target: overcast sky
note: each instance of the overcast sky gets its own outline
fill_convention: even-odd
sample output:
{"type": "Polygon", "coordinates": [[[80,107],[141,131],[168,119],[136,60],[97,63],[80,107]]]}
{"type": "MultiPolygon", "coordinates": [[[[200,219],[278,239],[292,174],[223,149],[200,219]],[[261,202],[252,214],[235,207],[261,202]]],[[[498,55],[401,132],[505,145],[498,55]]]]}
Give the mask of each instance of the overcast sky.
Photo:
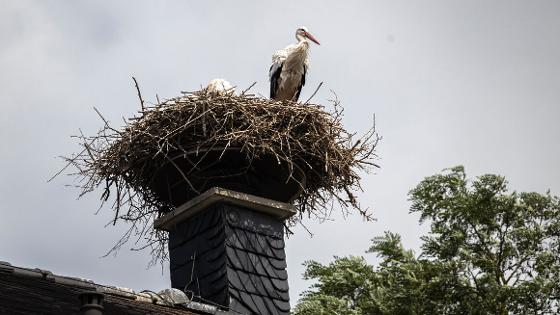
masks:
{"type": "Polygon", "coordinates": [[[113,216],[109,208],[96,215],[99,193],[76,201],[77,191],[64,186],[73,180],[65,176],[47,184],[47,179],[64,165],[56,156],[77,152],[79,144],[69,137],[81,130],[90,135],[102,124],[91,107],[96,107],[117,126],[123,117],[132,116],[139,107],[131,76],[138,78],[145,98],[174,97],[182,90],[194,90],[219,76],[243,88],[257,81],[254,91],[267,96],[269,59],[274,51],[294,41],[295,28],[305,24],[322,44],[311,48],[311,65],[302,98],[307,99],[321,80],[325,84],[313,100],[324,104],[334,89],[346,108],[345,125],[350,131],[364,131],[370,126],[374,113],[383,139],[378,148],[380,169],[371,174],[363,174],[362,204],[370,207],[378,221],[368,223],[355,216],[344,219],[335,213],[334,221],[321,224],[306,222],[314,234],[312,238],[300,226],[286,244],[292,305],[309,284],[300,279],[304,260],[330,261],[333,255],[363,254],[373,263],[374,257],[364,254],[372,238],[388,229],[402,234],[405,246],[418,249],[420,235],[426,231],[409,212],[407,192],[424,177],[462,163],[471,177],[487,173],[505,174],[515,190],[560,193],[560,105],[560,1],[492,1],[290,1],[44,1],[0,0],[0,259],[16,265],[46,269],[58,274],[82,277],[101,283],[156,291],[169,286],[167,267],[145,269],[150,259],[147,252],[132,252],[124,248],[116,257],[100,258],[116,242],[127,226],[103,227],[113,216]]]}

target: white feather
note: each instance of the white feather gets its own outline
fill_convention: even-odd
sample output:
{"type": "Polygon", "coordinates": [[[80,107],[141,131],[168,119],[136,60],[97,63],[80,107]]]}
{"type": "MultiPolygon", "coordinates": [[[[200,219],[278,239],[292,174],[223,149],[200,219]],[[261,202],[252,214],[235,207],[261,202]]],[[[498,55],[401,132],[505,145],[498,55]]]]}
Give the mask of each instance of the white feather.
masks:
{"type": "Polygon", "coordinates": [[[224,95],[236,92],[234,88],[227,80],[217,78],[210,81],[207,87],[207,91],[210,93],[218,95],[224,95]]]}

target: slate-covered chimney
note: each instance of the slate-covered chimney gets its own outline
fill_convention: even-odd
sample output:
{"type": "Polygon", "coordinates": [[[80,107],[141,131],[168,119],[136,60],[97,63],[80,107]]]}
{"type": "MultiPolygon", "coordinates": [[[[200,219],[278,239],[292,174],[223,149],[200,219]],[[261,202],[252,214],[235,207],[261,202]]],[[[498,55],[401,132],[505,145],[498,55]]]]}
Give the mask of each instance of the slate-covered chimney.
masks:
{"type": "Polygon", "coordinates": [[[220,188],[213,188],[188,201],[156,221],[156,228],[169,231],[169,243],[171,278],[172,287],[183,290],[192,295],[193,300],[198,300],[205,303],[218,305],[225,309],[243,314],[289,314],[290,310],[284,243],[284,220],[296,213],[292,205],[248,194],[220,188]]]}

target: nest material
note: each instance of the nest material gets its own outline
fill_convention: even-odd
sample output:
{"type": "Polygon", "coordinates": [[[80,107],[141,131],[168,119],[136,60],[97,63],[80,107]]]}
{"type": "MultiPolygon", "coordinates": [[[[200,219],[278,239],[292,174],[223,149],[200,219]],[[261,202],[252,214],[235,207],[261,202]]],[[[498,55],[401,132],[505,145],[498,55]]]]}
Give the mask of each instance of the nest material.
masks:
{"type": "MultiPolygon", "coordinates": [[[[145,108],[141,97],[143,109],[138,117],[130,118],[121,130],[113,129],[99,113],[105,124],[98,134],[91,137],[78,136],[85,150],[67,159],[69,164],[77,168],[81,183],[82,195],[104,186],[102,201],[106,202],[114,196],[115,223],[119,219],[132,222],[132,226],[117,248],[132,235],[137,235],[139,239],[146,238],[152,249],[162,246],[166,238],[165,233],[152,230],[152,221],[172,206],[150,188],[150,178],[163,165],[169,163],[171,154],[199,152],[212,148],[220,148],[224,151],[235,146],[249,159],[272,157],[287,167],[291,176],[297,172],[305,174],[305,183],[302,187],[302,192],[294,203],[300,214],[325,218],[337,204],[343,212],[347,213],[354,209],[367,218],[371,215],[359,205],[353,191],[361,189],[359,171],[378,166],[372,162],[376,156],[374,150],[379,139],[374,126],[358,139],[352,134],[345,130],[341,122],[343,110],[336,99],[332,101],[334,110],[328,113],[322,106],[284,101],[274,101],[250,95],[217,95],[201,90],[145,108]]],[[[188,182],[188,173],[182,174],[188,182]]]]}

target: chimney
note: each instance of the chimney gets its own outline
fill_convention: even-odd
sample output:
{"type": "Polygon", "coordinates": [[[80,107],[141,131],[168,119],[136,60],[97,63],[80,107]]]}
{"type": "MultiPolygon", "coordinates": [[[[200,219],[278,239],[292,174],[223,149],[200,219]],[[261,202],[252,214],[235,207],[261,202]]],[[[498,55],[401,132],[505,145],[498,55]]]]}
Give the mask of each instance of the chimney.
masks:
{"type": "Polygon", "coordinates": [[[87,291],[79,294],[79,298],[81,302],[80,313],[82,315],[102,315],[104,308],[103,306],[104,296],[102,293],[87,291]]]}
{"type": "Polygon", "coordinates": [[[243,314],[290,314],[290,308],[284,244],[284,220],[296,213],[294,207],[290,204],[231,190],[214,187],[179,206],[155,222],[155,228],[169,231],[169,244],[171,284],[173,288],[184,290],[193,300],[215,305],[227,310],[243,314]]]}

